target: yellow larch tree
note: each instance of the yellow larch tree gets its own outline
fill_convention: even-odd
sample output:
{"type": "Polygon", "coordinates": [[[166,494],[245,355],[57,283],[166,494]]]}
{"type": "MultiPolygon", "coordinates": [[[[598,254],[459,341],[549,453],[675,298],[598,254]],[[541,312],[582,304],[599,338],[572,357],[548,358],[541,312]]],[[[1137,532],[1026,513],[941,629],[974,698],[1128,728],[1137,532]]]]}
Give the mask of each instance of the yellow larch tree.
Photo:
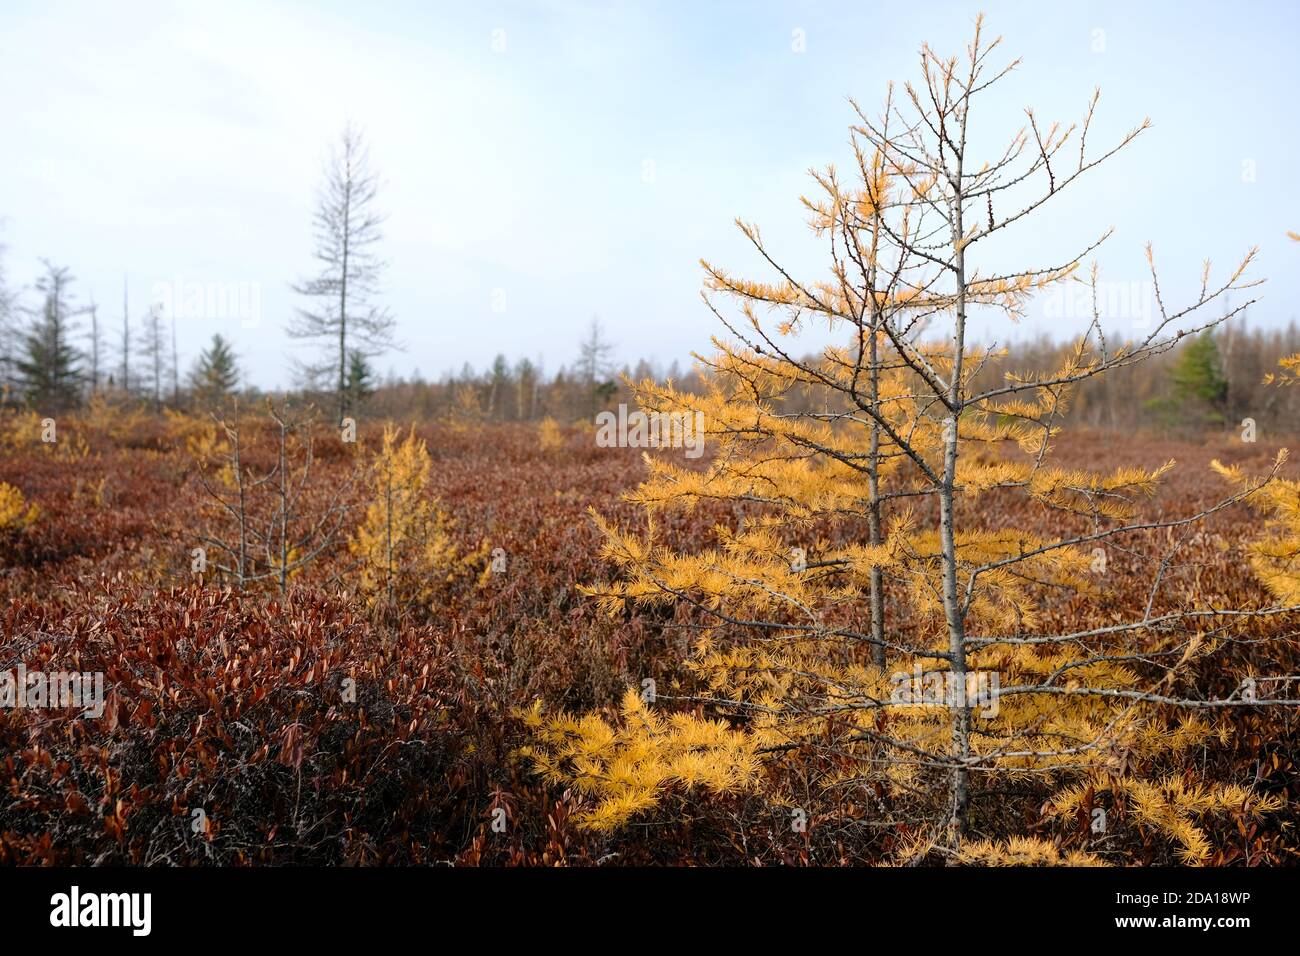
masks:
{"type": "Polygon", "coordinates": [[[1099,473],[1055,465],[1051,447],[1074,384],[1159,354],[1242,311],[1249,300],[1209,318],[1205,307],[1253,284],[1245,275],[1254,253],[1217,280],[1206,263],[1199,292],[1178,309],[1158,298],[1159,316],[1137,341],[1108,343],[1100,320],[1097,267],[1081,268],[1108,231],[1042,266],[994,267],[983,241],[1019,225],[1146,130],[1146,120],[1096,155],[1087,139],[1099,93],[1077,126],[1044,125],[1031,110],[1002,152],[977,160],[967,128],[973,104],[1016,65],[992,65],[1000,40],[987,41],[980,22],[963,56],[948,58],[922,47],[920,83],[890,90],[878,118],[853,105],[851,172],[816,170],[804,207],[830,256],[828,277],[806,282],[780,263],[753,224],[737,223],[774,278],[753,282],[705,261],[705,301],[728,333],[716,339],[701,394],[644,381],[636,396],[647,414],[702,416],[712,456],[703,471],[662,455],[647,459],[651,475],[628,497],[645,515],[636,528],[598,520],[617,580],[587,589],[609,613],[660,606],[688,616],[697,637],[678,694],[659,693],[651,707],[631,693],[615,720],[526,712],[537,739],[527,753],[547,779],[573,787],[587,802],[586,825],[614,829],[679,790],[762,791],[771,803],[824,819],[912,834],[893,842],[896,858],[973,862],[1091,862],[1030,840],[1007,841],[998,796],[1008,788],[1047,783],[1045,821],[1108,795],[1135,807],[1134,825],[1159,836],[1181,860],[1203,862],[1211,852],[1202,823],[1207,813],[1265,813],[1276,805],[1247,791],[1160,777],[1159,761],[1188,751],[1216,731],[1214,713],[1250,702],[1201,694],[1188,675],[1254,612],[1201,607],[1169,586],[1168,554],[1135,549],[1134,536],[1181,535],[1208,513],[1144,520],[1141,507],[1173,463],[1099,473]],[[1003,351],[973,346],[980,319],[1023,316],[1033,295],[1058,293],[1078,282],[1090,289],[1094,310],[1059,370],[1035,376],[1004,367],[1003,351]],[[1146,608],[1061,627],[1063,594],[1085,609],[1105,594],[1107,545],[1122,543],[1151,585],[1146,608]],[[708,547],[683,548],[665,514],[707,505],[725,510],[708,547]],[[842,343],[805,360],[799,336],[812,325],[830,328],[842,343]],[[976,373],[1001,368],[1000,384],[977,388],[976,373]]]}
{"type": "Polygon", "coordinates": [[[0,482],[0,532],[16,532],[24,530],[36,522],[40,513],[38,506],[27,502],[20,489],[5,482],[0,482]]]}
{"type": "Polygon", "coordinates": [[[554,452],[563,448],[565,437],[563,430],[555,419],[548,416],[540,422],[537,429],[539,446],[543,452],[554,452]]]}
{"type": "Polygon", "coordinates": [[[464,574],[482,554],[462,555],[453,538],[453,523],[431,491],[432,462],[425,441],[416,435],[413,427],[402,440],[398,428],[386,427],[381,446],[371,461],[368,476],[369,505],[349,544],[350,551],[361,561],[360,586],[371,602],[393,608],[419,606],[427,609],[442,588],[464,574]]]}

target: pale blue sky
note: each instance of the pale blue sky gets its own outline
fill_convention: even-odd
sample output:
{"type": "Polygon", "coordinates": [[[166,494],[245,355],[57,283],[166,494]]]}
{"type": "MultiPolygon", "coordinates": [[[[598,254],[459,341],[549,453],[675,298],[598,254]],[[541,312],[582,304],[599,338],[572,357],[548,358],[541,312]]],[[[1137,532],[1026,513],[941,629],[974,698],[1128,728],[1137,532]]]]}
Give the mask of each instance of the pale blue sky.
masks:
{"type": "MultiPolygon", "coordinates": [[[[1110,224],[1118,228],[1100,258],[1104,277],[1121,284],[1145,279],[1142,244],[1154,241],[1168,297],[1188,295],[1206,255],[1225,267],[1253,243],[1262,246],[1257,275],[1269,277],[1251,323],[1282,324],[1300,312],[1299,250],[1283,234],[1300,226],[1300,168],[1294,95],[1300,15],[1294,2],[1142,3],[643,2],[639,3],[83,3],[7,0],[0,9],[0,220],[10,283],[30,284],[43,255],[70,266],[114,323],[120,321],[122,274],[127,273],[135,319],[158,282],[251,283],[260,287],[260,324],[248,328],[236,316],[182,319],[179,331],[184,364],[216,330],[234,339],[254,382],[265,387],[286,382],[285,324],[296,303],[288,283],[310,270],[310,211],[323,152],[349,116],[365,127],[386,185],[388,302],[406,347],[377,361],[379,369],[434,377],[467,361],[482,367],[498,352],[544,359],[549,370],[571,360],[590,316],[600,315],[624,362],[647,356],[665,363],[706,347],[717,323],[698,300],[701,256],[756,278],[768,278],[731,225],[737,215],[759,223],[772,247],[806,275],[820,277],[826,256],[806,228],[798,197],[809,190],[806,168],[846,160],[847,95],[874,110],[889,80],[914,79],[920,42],[959,53],[979,9],[1022,67],[986,97],[972,121],[999,142],[1016,131],[1029,104],[1041,118],[1079,119],[1095,84],[1104,91],[1090,140],[1100,147],[1149,114],[1155,126],[1129,150],[1076,186],[994,252],[1021,261],[1056,261],[1110,224]],[[806,52],[791,49],[794,30],[804,31],[806,52]]],[[[980,334],[1004,338],[1077,325],[1039,310],[1017,329],[991,325],[980,334]]]]}

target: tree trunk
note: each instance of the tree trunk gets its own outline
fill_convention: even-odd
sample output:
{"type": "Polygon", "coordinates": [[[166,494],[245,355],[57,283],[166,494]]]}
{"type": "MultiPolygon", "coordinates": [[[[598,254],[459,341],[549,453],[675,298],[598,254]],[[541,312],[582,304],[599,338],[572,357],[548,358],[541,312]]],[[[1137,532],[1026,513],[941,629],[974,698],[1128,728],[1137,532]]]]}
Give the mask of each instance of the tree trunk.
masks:
{"type": "MultiPolygon", "coordinates": [[[[954,493],[959,441],[958,426],[962,408],[962,377],[966,314],[962,174],[962,155],[956,155],[952,225],[955,248],[956,315],[953,339],[954,357],[947,397],[950,414],[943,433],[944,455],[942,482],[939,490],[940,506],[939,524],[942,565],[942,595],[949,639],[948,655],[954,694],[949,703],[952,731],[949,821],[953,846],[958,845],[967,828],[969,804],[969,771],[966,765],[970,751],[970,709],[966,700],[966,673],[964,617],[958,583],[958,562],[954,524],[954,493]]],[[[966,119],[963,114],[961,140],[964,149],[966,119]]]]}
{"type": "Polygon", "coordinates": [[[339,328],[339,364],[338,387],[339,424],[341,428],[347,412],[346,373],[347,286],[349,262],[349,244],[351,236],[350,206],[351,192],[351,165],[349,157],[342,222],[342,257],[340,283],[339,328]]]}

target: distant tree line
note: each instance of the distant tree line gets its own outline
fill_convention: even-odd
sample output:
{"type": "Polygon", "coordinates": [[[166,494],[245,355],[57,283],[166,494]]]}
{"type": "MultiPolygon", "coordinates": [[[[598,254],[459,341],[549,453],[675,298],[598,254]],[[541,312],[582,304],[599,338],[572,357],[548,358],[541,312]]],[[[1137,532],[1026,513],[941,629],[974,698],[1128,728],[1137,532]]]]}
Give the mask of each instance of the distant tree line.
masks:
{"type": "MultiPolygon", "coordinates": [[[[467,365],[430,383],[419,375],[378,381],[372,361],[395,345],[396,320],[379,301],[384,263],[378,254],[383,216],[378,210],[379,176],[372,170],[362,133],[348,125],[327,162],[313,217],[315,274],[292,286],[305,302],[287,326],[289,336],[316,348],[315,360],[293,362],[295,393],[336,411],[340,419],[354,413],[394,418],[447,416],[484,421],[591,420],[599,410],[633,400],[624,381],[671,380],[687,391],[699,390],[701,372],[659,367],[648,361],[619,365],[598,320],[593,319],[572,362],[549,373],[539,360],[498,357],[482,372],[467,365]]],[[[212,409],[259,391],[244,380],[232,343],[218,333],[182,374],[174,319],[154,304],[133,318],[124,290],[120,329],[109,329],[109,315],[95,301],[81,302],[71,270],[46,259],[30,293],[21,297],[7,283],[0,254],[0,403],[25,404],[51,413],[73,408],[93,397],[163,407],[212,409]]],[[[1262,428],[1289,428],[1300,422],[1300,389],[1275,389],[1261,383],[1281,358],[1300,351],[1300,332],[1293,323],[1279,330],[1251,328],[1244,315],[1212,331],[1185,338],[1141,365],[1118,366],[1107,375],[1085,379],[1075,391],[1066,414],[1072,424],[1104,429],[1158,429],[1184,432],[1236,428],[1248,417],[1262,428]]],[[[1000,360],[983,364],[973,384],[985,385],[1009,371],[1044,374],[1059,367],[1070,345],[1043,336],[1011,346],[1000,360]]],[[[807,397],[797,386],[778,400],[792,411],[807,411],[807,397]]]]}
{"type": "MultiPolygon", "coordinates": [[[[1294,321],[1282,328],[1266,329],[1251,326],[1245,315],[1212,331],[1184,337],[1176,347],[1150,358],[1143,365],[1118,367],[1106,375],[1083,381],[1074,393],[1065,415],[1070,424],[1105,430],[1151,430],[1187,434],[1218,430],[1238,430],[1248,417],[1262,429],[1300,431],[1300,392],[1263,385],[1265,375],[1276,370],[1280,359],[1300,349],[1300,330],[1294,321]]],[[[1000,376],[1007,370],[1047,373],[1058,367],[1070,344],[1042,338],[1013,346],[1005,360],[981,371],[985,378],[1000,376]]]]}
{"type": "MultiPolygon", "coordinates": [[[[94,396],[152,406],[204,410],[222,407],[234,397],[256,398],[260,391],[245,382],[232,343],[217,333],[182,375],[173,330],[153,308],[137,319],[134,331],[124,302],[121,332],[107,335],[99,306],[78,301],[74,275],[65,267],[46,261],[29,304],[8,287],[0,258],[0,401],[56,412],[74,408],[94,396]]],[[[393,419],[450,417],[487,422],[590,420],[602,409],[634,401],[626,382],[673,380],[690,392],[702,388],[701,371],[642,360],[627,365],[614,362],[614,345],[594,318],[570,362],[549,373],[541,359],[508,359],[503,353],[481,371],[468,365],[430,381],[421,376],[378,378],[368,352],[357,347],[344,352],[342,389],[313,388],[303,380],[293,394],[348,413],[393,419]]],[[[1300,351],[1300,328],[1293,322],[1280,329],[1259,329],[1243,319],[1214,331],[1184,338],[1177,347],[1153,357],[1141,368],[1118,367],[1106,376],[1085,380],[1076,390],[1064,416],[1073,425],[1108,430],[1152,430],[1185,433],[1238,429],[1247,417],[1264,429],[1293,429],[1300,425],[1300,390],[1266,387],[1262,380],[1286,356],[1300,351]]],[[[1070,345],[1043,336],[1010,346],[999,362],[987,364],[978,374],[989,381],[1008,372],[1045,373],[1059,366],[1070,345]]],[[[808,400],[795,389],[782,398],[788,410],[804,412],[808,400]]]]}
{"type": "Polygon", "coordinates": [[[350,375],[349,382],[363,383],[348,404],[368,415],[394,419],[455,418],[464,421],[503,422],[535,422],[549,417],[566,422],[592,420],[597,412],[621,403],[635,403],[626,381],[671,379],[692,390],[702,386],[697,370],[682,371],[677,362],[664,366],[644,359],[631,364],[618,364],[614,359],[614,344],[608,339],[599,321],[592,319],[572,361],[549,373],[541,359],[521,358],[513,361],[501,353],[482,371],[464,363],[459,371],[448,371],[435,380],[428,380],[418,372],[409,377],[390,376],[381,382],[375,380],[365,359],[358,354],[354,366],[364,374],[350,375]]]}

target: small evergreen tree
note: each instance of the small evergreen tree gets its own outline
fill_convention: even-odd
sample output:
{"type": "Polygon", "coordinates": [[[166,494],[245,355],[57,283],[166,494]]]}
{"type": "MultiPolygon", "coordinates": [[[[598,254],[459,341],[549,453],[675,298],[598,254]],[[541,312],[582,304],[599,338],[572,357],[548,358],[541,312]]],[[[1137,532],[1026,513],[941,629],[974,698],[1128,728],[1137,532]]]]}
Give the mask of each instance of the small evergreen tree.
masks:
{"type": "Polygon", "coordinates": [[[373,371],[364,353],[358,350],[352,350],[349,355],[348,370],[344,388],[348,409],[355,409],[366,399],[374,393],[375,388],[373,371]]]}
{"type": "Polygon", "coordinates": [[[495,419],[509,419],[514,417],[507,407],[512,396],[510,368],[504,354],[498,354],[494,360],[488,375],[488,417],[495,419]]]}
{"type": "Polygon", "coordinates": [[[44,297],[41,309],[22,343],[22,354],[14,363],[18,381],[29,402],[45,410],[63,409],[76,404],[83,375],[79,364],[80,354],[71,343],[70,327],[77,312],[72,306],[69,288],[73,278],[67,269],[45,261],[46,274],[37,282],[37,289],[44,297]]]}
{"type": "Polygon", "coordinates": [[[1222,361],[1218,346],[1212,331],[1207,330],[1194,338],[1184,347],[1171,375],[1173,398],[1184,419],[1199,424],[1220,424],[1224,423],[1228,391],[1228,381],[1224,375],[1222,361]]]}
{"type": "Polygon", "coordinates": [[[214,334],[210,345],[202,351],[191,372],[190,378],[196,399],[205,404],[218,403],[231,395],[238,385],[239,372],[237,359],[229,343],[219,334],[214,334]]]}

